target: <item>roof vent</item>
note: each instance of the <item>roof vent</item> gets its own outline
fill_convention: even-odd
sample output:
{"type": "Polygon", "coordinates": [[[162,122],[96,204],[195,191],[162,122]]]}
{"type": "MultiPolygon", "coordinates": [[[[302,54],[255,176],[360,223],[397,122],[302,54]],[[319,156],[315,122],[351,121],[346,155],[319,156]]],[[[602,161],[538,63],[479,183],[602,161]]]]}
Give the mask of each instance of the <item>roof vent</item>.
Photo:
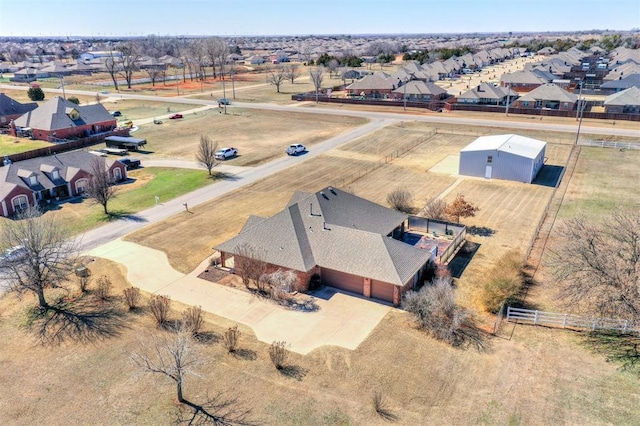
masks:
{"type": "Polygon", "coordinates": [[[326,226],[326,222],[323,221],[323,230],[326,231],[330,230],[331,229],[326,226]]]}
{"type": "Polygon", "coordinates": [[[328,200],[329,200],[328,196],[322,191],[320,191],[320,195],[324,198],[328,200]]]}
{"type": "Polygon", "coordinates": [[[328,187],[329,191],[334,195],[337,195],[337,193],[333,187],[328,187]]]}

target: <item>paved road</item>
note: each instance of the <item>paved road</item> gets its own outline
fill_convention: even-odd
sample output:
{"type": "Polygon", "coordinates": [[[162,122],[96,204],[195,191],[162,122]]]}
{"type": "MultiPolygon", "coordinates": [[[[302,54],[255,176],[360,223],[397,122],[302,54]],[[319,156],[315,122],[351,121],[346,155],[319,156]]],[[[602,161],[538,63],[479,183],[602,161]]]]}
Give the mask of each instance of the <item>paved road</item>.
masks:
{"type": "Polygon", "coordinates": [[[374,119],[365,125],[346,132],[313,146],[311,150],[303,155],[293,157],[283,156],[264,164],[250,168],[234,168],[224,165],[220,166],[220,171],[226,171],[230,175],[224,180],[207,186],[169,201],[164,202],[161,194],[157,194],[160,198],[160,204],[151,208],[138,213],[128,218],[123,218],[100,227],[89,231],[80,237],[83,250],[89,250],[132,232],[146,225],[166,218],[185,210],[184,204],[191,208],[244,186],[262,179],[317,156],[329,150],[381,128],[391,124],[396,121],[391,119],[374,119]]]}
{"type": "MultiPolygon", "coordinates": [[[[360,117],[370,119],[408,120],[421,122],[490,127],[499,127],[507,129],[543,130],[557,132],[576,133],[578,124],[557,124],[536,120],[523,121],[519,122],[504,121],[499,117],[495,119],[480,119],[464,117],[450,117],[446,113],[425,115],[415,115],[408,113],[374,112],[343,109],[318,105],[312,108],[300,108],[295,105],[281,105],[269,103],[235,103],[227,108],[238,107],[252,109],[257,109],[314,114],[319,114],[360,117]]],[[[197,105],[217,106],[217,100],[209,100],[193,99],[186,97],[170,97],[130,94],[109,94],[112,98],[141,100],[178,103],[197,105]]],[[[640,131],[634,129],[612,128],[583,125],[580,132],[601,135],[610,135],[634,137],[640,137],[640,131]]],[[[67,94],[94,96],[96,92],[90,91],[66,90],[67,94]]],[[[44,89],[46,93],[62,93],[61,89],[44,89]]],[[[0,88],[16,89],[16,86],[8,85],[0,85],[0,88]]]]}

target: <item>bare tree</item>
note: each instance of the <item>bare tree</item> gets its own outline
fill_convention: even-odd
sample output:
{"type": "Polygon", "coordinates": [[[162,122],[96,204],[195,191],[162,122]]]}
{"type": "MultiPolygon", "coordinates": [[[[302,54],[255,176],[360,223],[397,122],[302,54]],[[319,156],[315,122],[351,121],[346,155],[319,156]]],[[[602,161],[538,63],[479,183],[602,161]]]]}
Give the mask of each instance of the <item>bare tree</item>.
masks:
{"type": "Polygon", "coordinates": [[[0,248],[4,254],[0,257],[0,274],[7,284],[8,290],[22,294],[30,291],[37,296],[39,308],[45,310],[50,307],[45,298],[45,290],[62,286],[73,272],[77,262],[79,248],[77,241],[71,239],[68,230],[51,215],[43,215],[42,211],[35,207],[19,213],[16,219],[5,223],[0,231],[0,248]]]}
{"type": "Polygon", "coordinates": [[[236,249],[236,254],[234,257],[236,271],[240,276],[243,283],[247,289],[251,290],[251,281],[259,290],[260,279],[266,271],[266,265],[263,260],[264,256],[262,251],[247,243],[237,246],[236,249]]]}
{"type": "Polygon", "coordinates": [[[116,189],[113,185],[113,181],[106,167],[106,162],[102,157],[97,157],[93,159],[91,167],[91,176],[85,190],[87,196],[94,200],[95,203],[103,206],[104,213],[108,215],[108,204],[110,200],[116,197],[116,189]]]}
{"type": "Polygon", "coordinates": [[[123,290],[123,292],[127,306],[130,311],[135,309],[139,306],[140,294],[140,289],[135,287],[131,287],[123,290]]]}
{"type": "Polygon", "coordinates": [[[164,295],[154,295],[149,299],[148,304],[150,311],[156,322],[157,326],[165,326],[168,322],[168,317],[170,312],[171,302],[171,297],[164,295]]]}
{"type": "Polygon", "coordinates": [[[412,195],[407,189],[397,188],[391,192],[387,196],[387,201],[392,208],[401,212],[409,214],[415,211],[412,205],[412,195]]]}
{"type": "Polygon", "coordinates": [[[183,386],[187,375],[192,374],[196,374],[196,367],[200,364],[199,357],[189,332],[178,329],[174,335],[166,336],[151,335],[151,344],[138,343],[138,350],[130,354],[131,358],[136,365],[146,372],[164,375],[176,383],[177,400],[182,403],[186,401],[183,396],[183,386]]]}
{"type": "Polygon", "coordinates": [[[591,314],[616,317],[640,321],[640,213],[636,210],[617,210],[599,223],[587,219],[581,216],[567,220],[558,231],[558,240],[562,242],[558,248],[552,250],[549,264],[553,269],[563,301],[591,314]]]}
{"type": "Polygon", "coordinates": [[[120,58],[116,55],[114,55],[114,51],[110,50],[109,55],[105,60],[104,65],[112,80],[113,81],[115,90],[117,91],[119,90],[118,81],[118,73],[122,71],[122,68],[120,58]]]}
{"type": "Polygon", "coordinates": [[[463,308],[456,305],[454,291],[450,277],[437,278],[433,284],[426,284],[419,292],[411,291],[406,293],[402,303],[403,308],[414,315],[419,327],[437,339],[442,340],[455,346],[461,345],[465,339],[461,329],[468,324],[469,312],[463,308]]]}
{"type": "Polygon", "coordinates": [[[131,42],[126,42],[117,46],[117,50],[123,55],[119,58],[121,65],[121,71],[127,83],[127,87],[131,90],[132,81],[134,72],[138,71],[141,57],[138,46],[131,42]]]}
{"type": "Polygon", "coordinates": [[[315,90],[316,99],[316,103],[318,103],[318,94],[321,88],[323,79],[323,67],[317,67],[317,68],[310,70],[310,74],[311,80],[314,86],[315,90]]]}
{"type": "Polygon", "coordinates": [[[449,217],[457,223],[459,223],[461,218],[470,217],[474,217],[475,215],[480,209],[476,206],[471,203],[466,201],[463,194],[457,194],[456,199],[452,203],[447,205],[445,212],[449,217]]]}
{"type": "Polygon", "coordinates": [[[270,358],[274,366],[279,370],[283,369],[288,358],[289,353],[288,349],[290,346],[287,342],[283,341],[274,341],[269,348],[269,352],[270,358]]]}
{"type": "Polygon", "coordinates": [[[229,353],[235,353],[237,349],[239,338],[241,334],[237,326],[229,327],[227,331],[224,334],[224,344],[227,349],[229,353]]]}
{"type": "Polygon", "coordinates": [[[300,76],[300,72],[298,66],[293,64],[286,67],[285,66],[285,71],[286,79],[290,81],[292,85],[293,84],[295,79],[300,76]]]}
{"type": "Polygon", "coordinates": [[[287,74],[285,68],[282,66],[278,65],[274,68],[268,68],[267,70],[268,74],[267,78],[267,82],[275,86],[277,90],[277,93],[280,93],[280,87],[283,82],[287,80],[287,74]]]}
{"type": "Polygon", "coordinates": [[[336,60],[338,59],[331,59],[327,65],[327,67],[329,71],[329,75],[330,77],[335,74],[339,67],[339,62],[336,60]]]}
{"type": "Polygon", "coordinates": [[[207,168],[210,177],[212,174],[212,170],[214,166],[218,163],[215,157],[215,155],[218,149],[218,142],[211,139],[207,136],[201,134],[200,140],[196,154],[196,160],[201,164],[207,168]]]}
{"type": "Polygon", "coordinates": [[[181,327],[186,331],[190,333],[194,336],[198,336],[204,324],[204,318],[201,306],[195,306],[186,309],[182,314],[182,323],[181,327]]]}
{"type": "Polygon", "coordinates": [[[424,208],[421,213],[425,217],[433,219],[444,220],[447,218],[446,212],[447,204],[443,199],[435,198],[428,202],[424,208]]]}

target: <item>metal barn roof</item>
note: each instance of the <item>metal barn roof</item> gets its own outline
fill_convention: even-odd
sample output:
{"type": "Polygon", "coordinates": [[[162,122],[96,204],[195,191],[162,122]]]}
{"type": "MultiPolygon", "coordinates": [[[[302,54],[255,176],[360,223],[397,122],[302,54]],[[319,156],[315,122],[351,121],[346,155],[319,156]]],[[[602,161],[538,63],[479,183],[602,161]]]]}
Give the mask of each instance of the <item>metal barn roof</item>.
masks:
{"type": "Polygon", "coordinates": [[[505,134],[501,135],[483,136],[478,138],[460,151],[464,152],[483,151],[494,150],[511,153],[520,156],[535,159],[540,152],[545,148],[546,142],[535,139],[513,134],[505,134]]]}

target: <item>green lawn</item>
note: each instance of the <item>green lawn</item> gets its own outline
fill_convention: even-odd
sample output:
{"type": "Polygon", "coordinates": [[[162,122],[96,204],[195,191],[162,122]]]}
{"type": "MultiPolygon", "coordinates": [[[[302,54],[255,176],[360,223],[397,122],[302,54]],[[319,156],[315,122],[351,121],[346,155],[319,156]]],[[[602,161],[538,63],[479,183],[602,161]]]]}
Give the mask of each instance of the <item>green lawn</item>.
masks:
{"type": "Polygon", "coordinates": [[[111,215],[105,215],[102,206],[94,203],[89,199],[64,203],[56,207],[49,213],[59,216],[60,220],[70,224],[74,234],[81,233],[93,228],[125,216],[132,216],[136,213],[151,207],[155,204],[155,195],[159,196],[162,203],[214,182],[216,177],[210,178],[205,170],[161,168],[150,167],[128,172],[132,180],[117,187],[118,195],[108,203],[108,209],[111,215]]]}
{"type": "Polygon", "coordinates": [[[10,155],[44,147],[53,146],[49,142],[37,140],[31,140],[27,138],[20,138],[7,135],[0,135],[0,156],[10,155]]]}

